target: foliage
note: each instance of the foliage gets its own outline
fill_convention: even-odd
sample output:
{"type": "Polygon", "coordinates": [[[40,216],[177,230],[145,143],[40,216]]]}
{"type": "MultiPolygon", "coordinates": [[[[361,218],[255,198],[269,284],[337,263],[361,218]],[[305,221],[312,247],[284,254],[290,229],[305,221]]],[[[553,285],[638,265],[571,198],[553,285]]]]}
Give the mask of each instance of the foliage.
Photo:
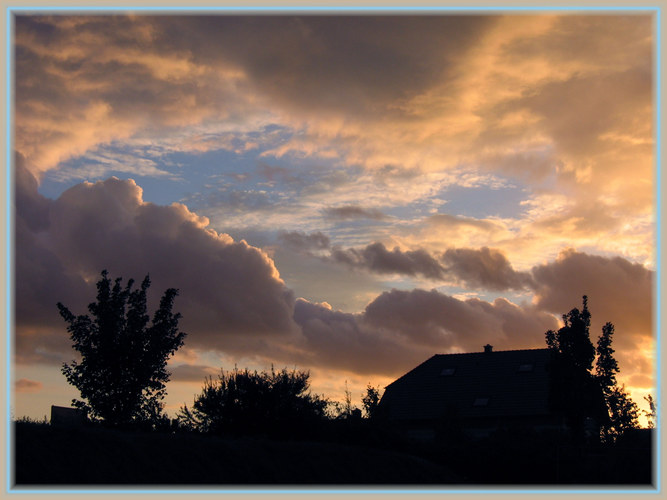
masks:
{"type": "Polygon", "coordinates": [[[376,415],[380,399],[380,392],[378,388],[375,388],[368,383],[366,390],[366,394],[362,398],[362,402],[366,418],[372,419],[376,415]]]}
{"type": "Polygon", "coordinates": [[[606,440],[613,440],[629,429],[637,427],[638,408],[625,390],[617,385],[616,375],[619,371],[618,364],[613,355],[612,340],[615,325],[608,323],[604,325],[596,347],[591,343],[589,334],[590,316],[587,305],[587,297],[583,295],[583,310],[573,309],[567,314],[563,316],[564,326],[556,332],[550,330],[545,334],[547,346],[553,351],[554,355],[551,367],[552,379],[552,404],[554,409],[563,411],[576,435],[582,435],[586,417],[593,417],[602,427],[602,437],[606,440]],[[593,373],[593,361],[595,361],[595,372],[593,373]]]}
{"type": "Polygon", "coordinates": [[[347,381],[345,381],[344,402],[339,402],[335,401],[329,402],[328,407],[327,416],[332,419],[345,420],[353,418],[361,418],[361,410],[352,404],[352,395],[350,390],[349,390],[347,381]]]}
{"type": "Polygon", "coordinates": [[[608,409],[609,419],[603,424],[602,437],[604,441],[613,441],[626,431],[637,427],[639,410],[636,404],[632,401],[624,387],[618,387],[615,374],[619,372],[618,364],[613,356],[614,350],[611,346],[614,332],[614,325],[608,322],[603,326],[602,333],[598,340],[596,351],[598,355],[596,362],[596,369],[595,376],[602,389],[608,409]]]}
{"type": "Polygon", "coordinates": [[[16,419],[12,418],[11,421],[14,423],[30,425],[49,426],[50,424],[49,420],[48,420],[46,415],[44,415],[43,419],[39,420],[32,418],[28,416],[22,416],[16,419]]]}
{"type": "Polygon", "coordinates": [[[639,410],[636,404],[630,397],[624,386],[613,386],[606,396],[606,400],[609,411],[609,423],[603,429],[603,439],[606,441],[613,441],[624,434],[627,430],[638,428],[638,420],[639,410]]]}
{"type": "Polygon", "coordinates": [[[650,394],[643,399],[647,402],[649,406],[649,410],[643,410],[643,412],[647,418],[648,423],[647,424],[648,428],[651,429],[655,428],[655,424],[657,416],[657,410],[655,402],[652,396],[650,394]]]}
{"type": "Polygon", "coordinates": [[[610,389],[616,385],[616,379],[615,375],[619,372],[619,367],[613,355],[615,351],[611,348],[612,338],[614,331],[614,325],[608,322],[603,327],[601,336],[599,337],[596,350],[598,355],[596,362],[596,376],[603,390],[606,394],[610,389]]]}
{"type": "Polygon", "coordinates": [[[172,314],[173,301],[179,292],[175,289],[166,290],[149,326],[147,310],[147,291],[150,285],[149,275],[145,277],[139,289],[132,290],[134,282],[131,278],[125,287],[121,286],[122,278],[118,278],[112,284],[105,269],[97,285],[97,301],[88,305],[89,315],[74,316],[61,302],[57,305],[61,315],[68,324],[67,329],[73,342],[73,348],[81,354],[81,362],[63,363],[62,371],[68,382],[79,390],[84,401],[72,400],[73,406],[85,410],[92,420],[101,420],[113,426],[140,423],[162,424],[163,399],[166,392],[165,385],[170,375],[166,368],[167,360],[182,345],[186,334],[178,331],[179,314],[172,314]]]}
{"type": "Polygon", "coordinates": [[[567,364],[573,367],[579,372],[590,371],[592,367],[592,363],[595,357],[595,350],[590,340],[589,330],[590,324],[590,313],[587,306],[587,296],[583,296],[583,308],[581,312],[576,308],[572,309],[569,313],[563,315],[564,326],[558,330],[558,332],[551,331],[546,332],[546,339],[548,347],[556,351],[567,364]]]}
{"type": "Polygon", "coordinates": [[[236,370],[226,373],[223,370],[215,381],[210,377],[206,379],[202,392],[195,399],[191,410],[186,406],[182,406],[178,419],[184,427],[197,431],[217,434],[228,433],[253,434],[287,434],[297,432],[325,417],[328,402],[309,392],[309,372],[289,371],[284,369],[276,373],[272,367],[271,372],[251,372],[246,369],[242,371],[236,370]]]}
{"type": "Polygon", "coordinates": [[[583,296],[583,310],[575,308],[563,317],[564,326],[556,332],[551,330],[545,333],[546,342],[553,354],[550,370],[551,376],[551,389],[550,394],[552,408],[563,413],[576,438],[582,438],[584,434],[584,422],[589,417],[593,417],[597,420],[604,419],[605,410],[598,383],[590,372],[595,358],[595,349],[590,340],[589,330],[590,324],[590,313],[587,306],[587,297],[583,296]]]}

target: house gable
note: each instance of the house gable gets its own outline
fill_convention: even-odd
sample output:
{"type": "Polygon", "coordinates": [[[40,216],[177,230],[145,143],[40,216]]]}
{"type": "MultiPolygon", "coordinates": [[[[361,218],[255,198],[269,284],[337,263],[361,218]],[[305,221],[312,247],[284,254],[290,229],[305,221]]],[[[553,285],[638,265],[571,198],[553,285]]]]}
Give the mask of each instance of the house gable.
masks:
{"type": "Polygon", "coordinates": [[[395,421],[437,420],[449,416],[455,416],[465,419],[499,419],[549,416],[549,384],[548,365],[551,352],[547,349],[535,349],[492,352],[489,345],[486,352],[435,355],[387,386],[380,404],[386,417],[395,421]]]}

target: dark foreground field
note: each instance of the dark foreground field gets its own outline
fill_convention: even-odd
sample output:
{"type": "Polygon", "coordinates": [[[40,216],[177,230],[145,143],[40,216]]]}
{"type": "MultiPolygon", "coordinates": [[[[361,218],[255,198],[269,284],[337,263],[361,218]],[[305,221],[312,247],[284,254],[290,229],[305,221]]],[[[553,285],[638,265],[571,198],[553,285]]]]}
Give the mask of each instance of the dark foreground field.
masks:
{"type": "Polygon", "coordinates": [[[458,482],[458,478],[444,467],[411,455],[366,447],[331,443],[280,441],[257,438],[223,438],[198,435],[126,432],[97,428],[61,429],[42,424],[17,423],[15,429],[15,457],[16,485],[100,485],[104,484],[151,485],[164,484],[213,485],[366,484],[450,484],[458,482]]]}
{"type": "Polygon", "coordinates": [[[184,432],[172,433],[121,431],[92,426],[75,429],[58,428],[32,422],[17,422],[15,426],[15,480],[17,487],[32,485],[219,485],[233,486],[308,485],[352,486],[357,485],[423,485],[427,486],[524,485],[651,486],[653,479],[650,433],[643,431],[611,445],[574,446],[563,441],[562,437],[536,434],[499,434],[485,440],[450,439],[425,446],[407,443],[390,433],[366,426],[328,426],[311,440],[290,440],[261,437],[215,437],[184,432]]]}

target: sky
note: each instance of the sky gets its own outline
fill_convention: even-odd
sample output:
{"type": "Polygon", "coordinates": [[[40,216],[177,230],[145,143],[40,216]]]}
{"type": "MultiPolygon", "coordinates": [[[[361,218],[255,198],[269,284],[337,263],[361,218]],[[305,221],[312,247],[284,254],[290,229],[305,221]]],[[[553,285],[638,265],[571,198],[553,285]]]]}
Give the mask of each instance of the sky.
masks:
{"type": "Polygon", "coordinates": [[[615,324],[613,347],[621,370],[619,378],[642,408],[646,394],[656,395],[652,306],[656,265],[655,242],[654,17],[645,13],[573,13],[397,15],[123,15],[16,15],[13,30],[14,275],[13,414],[41,419],[53,404],[67,406],[78,394],[59,371],[76,356],[55,303],[61,302],[76,314],[86,313],[102,269],[125,280],[150,275],[149,306],[154,310],[164,289],[179,288],[174,310],[181,313],[185,344],[170,361],[166,412],[173,415],[200,392],[205,377],[235,368],[309,370],[313,392],[336,400],[348,389],[357,407],[367,385],[384,386],[435,354],[481,351],[486,343],[500,350],[545,348],[545,332],[562,326],[561,317],[588,296],[594,344],[605,322],[615,324]]]}

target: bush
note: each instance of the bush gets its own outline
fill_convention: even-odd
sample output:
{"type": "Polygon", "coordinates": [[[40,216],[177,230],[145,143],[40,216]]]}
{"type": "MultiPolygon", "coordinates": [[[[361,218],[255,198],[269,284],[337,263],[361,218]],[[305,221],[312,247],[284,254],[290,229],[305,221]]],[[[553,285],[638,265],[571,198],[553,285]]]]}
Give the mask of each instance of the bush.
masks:
{"type": "Polygon", "coordinates": [[[242,371],[236,370],[226,373],[222,370],[216,381],[211,378],[206,379],[202,392],[195,399],[192,409],[183,406],[179,415],[181,425],[192,430],[216,434],[250,434],[277,435],[287,437],[305,436],[325,419],[328,402],[320,397],[309,393],[309,373],[283,369],[279,372],[251,372],[247,370],[242,371]]]}

